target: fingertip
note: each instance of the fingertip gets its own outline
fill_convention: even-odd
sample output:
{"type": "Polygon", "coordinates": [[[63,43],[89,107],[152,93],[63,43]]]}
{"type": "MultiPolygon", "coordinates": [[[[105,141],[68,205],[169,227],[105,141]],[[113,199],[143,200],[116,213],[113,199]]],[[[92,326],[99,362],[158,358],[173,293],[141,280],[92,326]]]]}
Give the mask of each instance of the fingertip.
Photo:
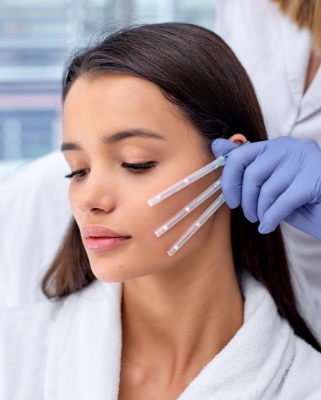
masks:
{"type": "Polygon", "coordinates": [[[263,226],[265,225],[260,224],[258,228],[258,232],[261,234],[266,234],[269,232],[267,232],[265,227],[263,226]]]}
{"type": "Polygon", "coordinates": [[[226,139],[218,138],[219,139],[215,139],[211,144],[211,148],[213,153],[215,157],[220,157],[218,156],[224,155],[236,147],[238,146],[232,142],[231,141],[226,139]]]}
{"type": "Polygon", "coordinates": [[[252,223],[254,223],[258,221],[258,220],[257,216],[251,215],[246,215],[246,218],[252,223]]]}
{"type": "Polygon", "coordinates": [[[226,204],[227,204],[230,209],[234,209],[237,208],[237,205],[235,205],[235,202],[230,200],[225,199],[226,204]]]}
{"type": "Polygon", "coordinates": [[[266,234],[270,233],[275,229],[271,229],[271,227],[263,221],[264,222],[261,222],[258,228],[259,233],[262,234],[266,234]]]}
{"type": "Polygon", "coordinates": [[[222,150],[224,142],[224,139],[215,139],[211,144],[211,148],[213,153],[215,157],[222,155],[222,150]]]}

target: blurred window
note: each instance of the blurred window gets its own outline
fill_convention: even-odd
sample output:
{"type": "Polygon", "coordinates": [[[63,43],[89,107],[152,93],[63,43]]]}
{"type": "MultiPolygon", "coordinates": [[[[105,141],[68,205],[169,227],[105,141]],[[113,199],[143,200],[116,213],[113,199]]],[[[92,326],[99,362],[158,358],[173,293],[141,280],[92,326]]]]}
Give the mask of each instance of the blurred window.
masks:
{"type": "Polygon", "coordinates": [[[47,2],[40,0],[0,0],[0,180],[18,165],[26,161],[45,154],[57,148],[61,139],[61,105],[60,98],[61,80],[64,62],[70,52],[78,46],[92,34],[107,24],[114,26],[119,24],[171,21],[177,21],[195,23],[213,30],[215,18],[215,0],[134,0],[51,0],[47,2]]]}

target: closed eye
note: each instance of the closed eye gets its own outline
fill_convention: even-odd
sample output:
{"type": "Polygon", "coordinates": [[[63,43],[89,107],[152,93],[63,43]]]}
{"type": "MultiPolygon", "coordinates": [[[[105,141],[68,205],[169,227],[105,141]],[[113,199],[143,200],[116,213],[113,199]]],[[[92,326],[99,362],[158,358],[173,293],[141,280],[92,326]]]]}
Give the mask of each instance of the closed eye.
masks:
{"type": "Polygon", "coordinates": [[[64,176],[66,177],[64,178],[72,179],[70,178],[77,177],[75,178],[79,179],[83,178],[86,174],[90,172],[90,169],[88,168],[83,168],[85,169],[81,169],[73,171],[69,174],[64,176]]]}
{"type": "Polygon", "coordinates": [[[131,172],[136,173],[142,173],[146,172],[146,170],[156,167],[158,163],[155,161],[148,161],[150,162],[140,163],[128,163],[126,162],[122,163],[122,167],[130,170],[131,172]]]}

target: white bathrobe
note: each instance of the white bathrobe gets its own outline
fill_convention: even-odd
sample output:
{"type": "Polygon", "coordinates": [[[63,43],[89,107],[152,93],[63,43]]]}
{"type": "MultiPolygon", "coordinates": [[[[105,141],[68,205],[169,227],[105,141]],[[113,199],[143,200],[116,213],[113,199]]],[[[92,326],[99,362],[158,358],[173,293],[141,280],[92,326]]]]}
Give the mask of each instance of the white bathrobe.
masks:
{"type": "MultiPolygon", "coordinates": [[[[70,296],[58,303],[45,302],[21,308],[4,310],[0,312],[0,400],[116,400],[118,395],[121,353],[121,318],[120,314],[121,284],[106,284],[96,281],[87,288],[70,296]]],[[[273,301],[268,292],[254,279],[247,277],[244,283],[245,307],[244,324],[224,349],[204,368],[179,397],[179,400],[255,400],[273,399],[290,400],[321,400],[321,354],[297,337],[287,323],[279,317],[273,301]]]]}

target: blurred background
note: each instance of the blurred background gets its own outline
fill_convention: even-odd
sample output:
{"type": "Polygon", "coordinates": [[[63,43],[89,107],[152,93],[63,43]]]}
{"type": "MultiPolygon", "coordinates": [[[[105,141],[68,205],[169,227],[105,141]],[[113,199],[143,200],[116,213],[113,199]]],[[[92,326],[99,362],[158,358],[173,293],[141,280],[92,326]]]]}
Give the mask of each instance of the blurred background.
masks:
{"type": "Polygon", "coordinates": [[[62,72],[65,61],[70,53],[85,42],[95,32],[107,24],[113,24],[146,23],[172,21],[181,21],[199,24],[212,30],[215,25],[215,0],[46,0],[0,0],[0,183],[24,163],[58,148],[61,140],[61,110],[60,93],[62,72]]]}

